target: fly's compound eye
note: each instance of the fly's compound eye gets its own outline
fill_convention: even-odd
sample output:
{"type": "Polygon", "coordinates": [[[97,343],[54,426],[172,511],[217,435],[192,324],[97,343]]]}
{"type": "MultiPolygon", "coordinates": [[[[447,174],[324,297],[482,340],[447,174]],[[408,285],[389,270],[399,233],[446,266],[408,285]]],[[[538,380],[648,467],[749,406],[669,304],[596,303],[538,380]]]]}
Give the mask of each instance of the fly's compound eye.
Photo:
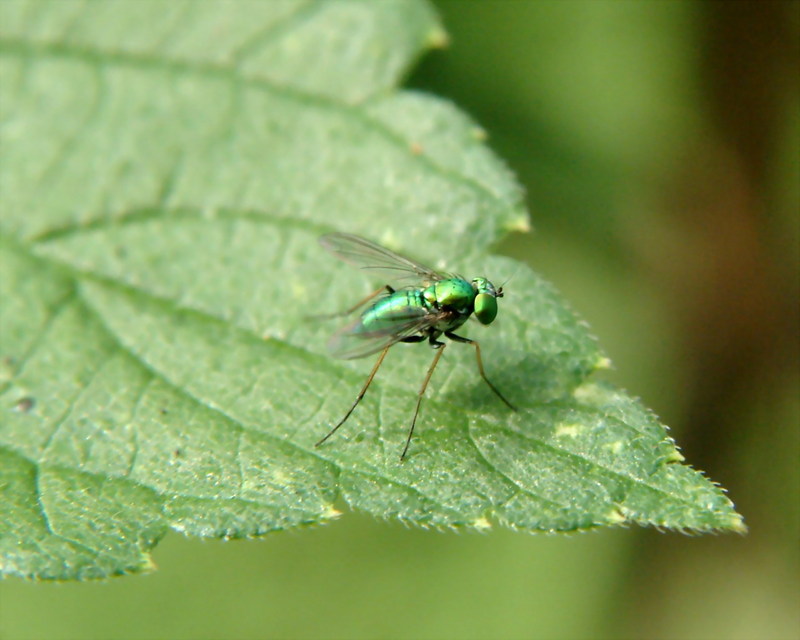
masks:
{"type": "Polygon", "coordinates": [[[474,311],[477,318],[482,325],[487,325],[493,322],[497,315],[498,310],[497,303],[495,296],[487,293],[480,293],[475,297],[474,306],[474,311]]]}

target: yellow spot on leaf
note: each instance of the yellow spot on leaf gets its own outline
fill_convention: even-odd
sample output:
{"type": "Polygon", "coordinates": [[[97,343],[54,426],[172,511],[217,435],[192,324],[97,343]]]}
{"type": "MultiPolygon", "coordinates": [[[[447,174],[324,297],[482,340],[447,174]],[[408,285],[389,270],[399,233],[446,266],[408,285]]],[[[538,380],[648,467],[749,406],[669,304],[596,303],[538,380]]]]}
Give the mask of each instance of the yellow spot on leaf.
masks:
{"type": "Polygon", "coordinates": [[[583,428],[580,424],[562,424],[557,425],[555,432],[555,437],[577,437],[580,432],[583,428]]]}
{"type": "Polygon", "coordinates": [[[382,234],[379,240],[380,244],[385,246],[394,250],[400,250],[400,247],[396,246],[398,245],[397,239],[394,233],[388,230],[382,234]]]}
{"type": "Polygon", "coordinates": [[[302,299],[306,297],[308,293],[308,288],[304,284],[299,281],[294,281],[292,284],[292,296],[296,299],[302,299]]]}
{"type": "Polygon", "coordinates": [[[596,384],[592,383],[586,383],[579,386],[573,391],[573,395],[578,401],[590,403],[599,399],[601,395],[600,390],[596,384]]]}
{"type": "Polygon", "coordinates": [[[614,442],[603,445],[607,448],[615,455],[619,454],[624,448],[624,441],[619,440],[614,442]]]}

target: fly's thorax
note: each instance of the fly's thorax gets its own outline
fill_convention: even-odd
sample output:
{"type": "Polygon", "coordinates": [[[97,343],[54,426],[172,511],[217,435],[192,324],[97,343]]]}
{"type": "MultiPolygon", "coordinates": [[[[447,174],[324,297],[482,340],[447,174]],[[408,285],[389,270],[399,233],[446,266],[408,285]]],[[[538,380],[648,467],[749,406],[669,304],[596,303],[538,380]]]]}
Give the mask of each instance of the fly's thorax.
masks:
{"type": "Polygon", "coordinates": [[[451,278],[436,282],[425,289],[422,293],[428,303],[437,308],[447,307],[468,314],[472,312],[472,306],[476,293],[472,285],[466,280],[459,278],[451,278]]]}

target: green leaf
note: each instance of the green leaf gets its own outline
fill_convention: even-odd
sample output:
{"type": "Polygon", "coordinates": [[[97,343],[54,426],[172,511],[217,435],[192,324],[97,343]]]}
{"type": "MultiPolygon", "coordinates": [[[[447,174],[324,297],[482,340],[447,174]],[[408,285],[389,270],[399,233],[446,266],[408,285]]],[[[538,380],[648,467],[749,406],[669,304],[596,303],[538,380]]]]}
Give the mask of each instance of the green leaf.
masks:
{"type": "Polygon", "coordinates": [[[483,143],[483,133],[452,105],[431,96],[392,89],[417,56],[445,38],[428,5],[421,2],[285,2],[251,3],[150,1],[90,4],[61,1],[2,3],[0,45],[2,98],[0,376],[0,561],[5,574],[54,579],[94,578],[148,569],[149,551],[170,528],[198,536],[243,537],[329,521],[343,505],[422,526],[487,528],[493,523],[534,531],[572,530],[630,522],[697,531],[744,528],[721,489],[685,465],[663,426],[636,401],[604,384],[586,379],[608,361],[553,288],[521,264],[485,253],[507,230],[526,228],[521,189],[483,143]],[[321,448],[312,446],[350,405],[371,363],[332,360],[324,343],[336,324],[307,318],[347,307],[378,284],[322,251],[317,236],[335,229],[359,233],[442,268],[509,281],[498,320],[490,329],[467,329],[481,340],[488,375],[521,410],[513,414],[493,396],[477,375],[472,348],[449,346],[426,396],[408,460],[399,462],[408,420],[431,352],[405,345],[393,349],[365,399],[345,426],[321,448]]]}

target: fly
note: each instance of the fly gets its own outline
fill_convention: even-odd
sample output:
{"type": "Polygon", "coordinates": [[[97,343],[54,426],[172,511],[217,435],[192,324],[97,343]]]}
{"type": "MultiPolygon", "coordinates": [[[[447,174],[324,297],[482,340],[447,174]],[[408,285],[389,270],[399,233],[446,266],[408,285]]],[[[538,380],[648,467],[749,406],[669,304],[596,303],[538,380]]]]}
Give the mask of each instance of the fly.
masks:
{"type": "Polygon", "coordinates": [[[342,233],[333,233],[320,237],[320,244],[338,258],[362,269],[380,271],[394,279],[413,278],[416,284],[395,289],[387,283],[345,313],[364,307],[357,320],[334,333],[328,345],[333,356],[345,359],[355,359],[378,353],[378,358],[357,397],[344,416],[315,446],[323,444],[345,423],[364,396],[390,348],[398,342],[417,343],[426,341],[436,352],[421,385],[401,460],[406,458],[423,396],[447,343],[438,340],[443,335],[453,341],[474,346],[479,373],[494,394],[512,410],[517,411],[485,375],[479,342],[454,334],[455,330],[462,326],[473,314],[482,325],[490,325],[498,313],[497,299],[503,297],[503,287],[495,287],[487,278],[477,277],[469,281],[459,276],[441,273],[360,237],[342,233]]]}

